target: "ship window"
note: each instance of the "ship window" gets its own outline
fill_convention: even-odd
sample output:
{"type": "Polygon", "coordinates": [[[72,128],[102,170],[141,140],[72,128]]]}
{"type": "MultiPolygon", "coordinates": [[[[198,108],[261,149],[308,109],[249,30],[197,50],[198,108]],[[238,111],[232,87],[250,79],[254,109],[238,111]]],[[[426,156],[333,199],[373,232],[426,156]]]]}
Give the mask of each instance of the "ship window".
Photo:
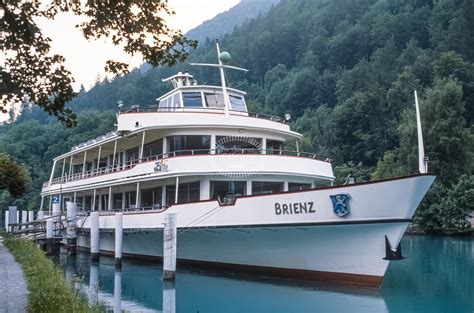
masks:
{"type": "Polygon", "coordinates": [[[225,197],[233,196],[236,197],[241,196],[246,194],[246,181],[210,181],[210,198],[213,200],[217,200],[219,197],[222,201],[225,197]]]}
{"type": "Polygon", "coordinates": [[[301,190],[310,189],[311,188],[311,184],[307,183],[291,183],[291,181],[288,185],[288,190],[291,191],[297,191],[301,190]]]}
{"type": "Polygon", "coordinates": [[[141,191],[141,196],[142,206],[145,207],[159,207],[161,206],[162,198],[162,189],[163,188],[160,187],[153,189],[145,189],[141,191]]]}
{"type": "Polygon", "coordinates": [[[247,112],[243,97],[230,95],[229,97],[232,109],[233,110],[247,112]]]}
{"type": "Polygon", "coordinates": [[[252,194],[268,194],[272,193],[281,192],[283,191],[283,182],[271,182],[257,181],[253,181],[252,184],[252,194]]]}
{"type": "Polygon", "coordinates": [[[139,148],[137,147],[126,151],[127,161],[133,161],[138,159],[139,157],[139,148]]]}
{"type": "MultiPolygon", "coordinates": [[[[198,180],[197,182],[183,183],[179,183],[178,198],[178,203],[185,203],[199,201],[200,199],[200,183],[198,180]]],[[[167,185],[166,188],[166,204],[168,205],[175,204],[175,199],[176,185],[167,185]]]]}
{"type": "Polygon", "coordinates": [[[169,107],[168,102],[169,99],[170,101],[170,98],[167,98],[160,100],[159,104],[159,108],[167,108],[169,107]]]}
{"type": "Polygon", "coordinates": [[[222,93],[204,93],[206,107],[213,108],[224,108],[225,106],[224,99],[222,93]]]}
{"type": "Polygon", "coordinates": [[[273,140],[267,140],[267,145],[266,143],[267,150],[267,154],[278,154],[281,152],[283,143],[281,141],[273,140]]]}
{"type": "Polygon", "coordinates": [[[122,209],[122,203],[123,199],[122,197],[122,193],[114,193],[113,196],[113,209],[118,210],[118,209],[122,209]]]}
{"type": "Polygon", "coordinates": [[[125,208],[136,208],[136,191],[132,191],[130,192],[126,192],[125,195],[125,208]]]}
{"type": "Polygon", "coordinates": [[[210,145],[210,136],[188,135],[190,136],[175,136],[167,137],[169,149],[169,152],[176,152],[176,155],[190,154],[194,153],[195,154],[205,154],[209,153],[210,145]]]}
{"type": "Polygon", "coordinates": [[[160,155],[163,153],[163,139],[159,139],[159,140],[149,143],[144,146],[143,155],[145,157],[155,156],[160,155]]]}
{"type": "MultiPolygon", "coordinates": [[[[179,93],[178,93],[174,95],[172,99],[172,104],[169,105],[173,107],[173,108],[177,108],[181,106],[180,95],[179,93]]],[[[170,100],[171,102],[171,97],[170,100]]]]}
{"type": "Polygon", "coordinates": [[[242,153],[247,154],[256,153],[260,153],[261,145],[261,138],[246,137],[226,136],[216,136],[216,149],[218,154],[225,154],[242,153]]]}
{"type": "Polygon", "coordinates": [[[199,92],[183,92],[183,106],[186,107],[202,107],[202,102],[201,93],[199,92]]]}
{"type": "Polygon", "coordinates": [[[90,196],[86,196],[85,198],[85,202],[83,206],[83,207],[85,211],[89,211],[91,210],[92,202],[92,197],[90,196]]]}

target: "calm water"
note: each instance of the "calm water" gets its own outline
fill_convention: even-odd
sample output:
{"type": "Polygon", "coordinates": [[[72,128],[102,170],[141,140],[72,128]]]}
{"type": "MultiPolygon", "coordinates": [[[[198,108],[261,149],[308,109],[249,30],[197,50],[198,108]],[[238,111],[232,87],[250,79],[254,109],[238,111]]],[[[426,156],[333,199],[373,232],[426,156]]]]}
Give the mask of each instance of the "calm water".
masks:
{"type": "Polygon", "coordinates": [[[106,305],[111,312],[129,311],[148,312],[275,312],[404,312],[425,312],[474,313],[474,239],[468,238],[406,236],[403,240],[402,247],[406,260],[391,263],[381,288],[377,289],[365,288],[331,287],[323,284],[296,282],[289,280],[273,280],[268,278],[243,275],[237,272],[225,274],[185,269],[178,271],[175,284],[163,284],[160,265],[138,263],[130,260],[124,260],[122,272],[115,272],[112,258],[101,257],[100,264],[92,265],[87,254],[80,254],[73,260],[61,255],[61,263],[65,270],[67,279],[76,281],[76,285],[86,293],[91,301],[98,299],[106,305]]]}

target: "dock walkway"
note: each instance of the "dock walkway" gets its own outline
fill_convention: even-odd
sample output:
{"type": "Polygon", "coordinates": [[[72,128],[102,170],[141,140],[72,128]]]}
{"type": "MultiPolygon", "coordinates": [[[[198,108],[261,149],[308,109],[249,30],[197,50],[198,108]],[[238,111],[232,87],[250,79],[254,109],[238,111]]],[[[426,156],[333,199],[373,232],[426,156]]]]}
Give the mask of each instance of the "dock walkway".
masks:
{"type": "Polygon", "coordinates": [[[8,313],[25,312],[26,310],[28,298],[28,286],[26,282],[20,266],[15,260],[13,256],[3,244],[3,238],[0,236],[0,313],[8,313]]]}

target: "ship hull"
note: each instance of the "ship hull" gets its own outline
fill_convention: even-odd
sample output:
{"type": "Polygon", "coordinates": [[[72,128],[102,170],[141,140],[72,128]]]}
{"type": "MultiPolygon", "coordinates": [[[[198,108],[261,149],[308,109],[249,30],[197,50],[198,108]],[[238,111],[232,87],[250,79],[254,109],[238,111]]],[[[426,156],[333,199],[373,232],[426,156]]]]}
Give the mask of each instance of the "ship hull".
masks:
{"type": "MultiPolygon", "coordinates": [[[[239,199],[232,206],[218,206],[213,200],[191,204],[176,205],[164,212],[149,212],[138,214],[124,214],[124,226],[123,251],[124,255],[146,258],[162,258],[163,221],[165,212],[176,212],[178,216],[178,227],[177,254],[178,260],[184,263],[198,264],[260,272],[274,275],[335,282],[340,282],[379,286],[390,261],[383,259],[386,255],[386,237],[393,250],[397,247],[418,205],[434,180],[432,175],[419,175],[399,179],[333,188],[324,188],[298,192],[246,197],[239,199]],[[350,212],[342,218],[334,213],[330,196],[335,194],[350,195],[348,205],[350,212]],[[279,211],[284,205],[288,208],[286,215],[279,211]]],[[[103,254],[114,254],[113,215],[100,215],[100,249],[103,254]]],[[[87,219],[82,221],[77,243],[79,247],[86,248],[91,247],[87,219]]]]}

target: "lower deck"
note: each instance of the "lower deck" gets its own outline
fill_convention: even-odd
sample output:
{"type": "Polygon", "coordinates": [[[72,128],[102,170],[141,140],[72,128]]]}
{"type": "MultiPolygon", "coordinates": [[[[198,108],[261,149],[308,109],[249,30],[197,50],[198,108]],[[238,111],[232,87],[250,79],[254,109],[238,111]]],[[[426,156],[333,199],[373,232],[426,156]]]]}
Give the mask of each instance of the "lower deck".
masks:
{"type": "Polygon", "coordinates": [[[330,186],[333,181],[325,180],[317,180],[301,177],[283,177],[273,176],[239,175],[241,177],[218,175],[204,177],[196,176],[178,177],[127,184],[62,193],[57,195],[43,196],[41,210],[51,211],[53,203],[60,201],[62,208],[66,207],[66,202],[71,201],[76,203],[79,211],[130,210],[140,210],[165,208],[175,204],[180,204],[210,200],[216,200],[223,204],[231,202],[236,198],[244,196],[270,194],[311,189],[318,186],[330,186]]]}

